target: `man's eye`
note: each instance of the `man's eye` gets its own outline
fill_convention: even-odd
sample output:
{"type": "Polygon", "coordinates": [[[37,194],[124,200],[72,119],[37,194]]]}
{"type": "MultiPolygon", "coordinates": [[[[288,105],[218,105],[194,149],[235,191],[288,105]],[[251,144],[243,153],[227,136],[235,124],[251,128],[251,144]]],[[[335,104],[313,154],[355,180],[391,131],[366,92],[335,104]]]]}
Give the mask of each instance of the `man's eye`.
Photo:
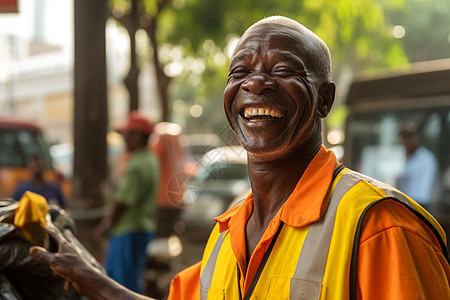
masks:
{"type": "Polygon", "coordinates": [[[273,75],[281,77],[288,77],[297,75],[297,71],[296,73],[294,70],[287,68],[278,68],[272,71],[272,73],[273,75]]]}
{"type": "Polygon", "coordinates": [[[230,72],[229,77],[238,78],[242,78],[246,76],[249,72],[247,69],[243,68],[236,68],[230,72]]]}

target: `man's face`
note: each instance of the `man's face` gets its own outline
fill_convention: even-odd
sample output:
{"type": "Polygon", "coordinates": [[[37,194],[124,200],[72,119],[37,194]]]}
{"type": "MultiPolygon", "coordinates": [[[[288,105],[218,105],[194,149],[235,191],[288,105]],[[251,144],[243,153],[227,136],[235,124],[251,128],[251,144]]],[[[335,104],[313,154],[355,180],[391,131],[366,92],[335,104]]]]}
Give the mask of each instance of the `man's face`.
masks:
{"type": "Polygon", "coordinates": [[[405,147],[406,151],[410,153],[414,152],[414,150],[416,150],[420,144],[420,138],[419,134],[415,133],[402,133],[401,136],[402,142],[405,147]]]}
{"type": "Polygon", "coordinates": [[[44,160],[40,157],[34,157],[29,163],[29,168],[34,177],[42,177],[43,174],[45,169],[45,164],[44,160]]]}
{"type": "Polygon", "coordinates": [[[143,133],[136,131],[128,131],[122,133],[123,137],[125,141],[127,150],[129,151],[133,151],[142,147],[146,145],[145,139],[143,135],[143,133]]]}
{"type": "Polygon", "coordinates": [[[317,120],[317,106],[318,84],[315,76],[310,68],[308,49],[314,41],[297,32],[275,24],[265,24],[255,28],[252,33],[244,36],[237,47],[231,61],[229,76],[224,94],[224,103],[225,111],[228,121],[246,150],[253,155],[268,158],[275,158],[302,147],[313,135],[317,120]]]}

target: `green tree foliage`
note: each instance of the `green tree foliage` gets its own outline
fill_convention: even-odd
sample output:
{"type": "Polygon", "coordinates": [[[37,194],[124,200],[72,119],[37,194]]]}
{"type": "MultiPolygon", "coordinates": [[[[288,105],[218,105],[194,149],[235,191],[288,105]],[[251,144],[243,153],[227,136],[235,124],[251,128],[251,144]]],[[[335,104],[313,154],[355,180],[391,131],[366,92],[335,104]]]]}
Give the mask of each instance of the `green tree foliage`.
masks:
{"type": "MultiPolygon", "coordinates": [[[[408,60],[400,40],[393,38],[391,31],[391,25],[386,23],[383,3],[375,0],[336,0],[332,1],[320,0],[310,1],[232,0],[222,1],[200,0],[174,0],[173,9],[164,12],[170,22],[161,27],[161,35],[168,44],[182,46],[185,57],[194,57],[205,65],[203,72],[193,74],[188,63],[184,73],[173,83],[179,87],[173,90],[177,97],[204,105],[215,105],[213,111],[220,110],[223,87],[226,81],[228,60],[227,48],[233,40],[240,36],[248,26],[262,18],[273,15],[284,15],[299,21],[318,34],[329,45],[333,58],[335,80],[339,81],[341,70],[344,68],[359,72],[407,64],[408,60]],[[195,92],[190,94],[191,98],[186,98],[182,91],[186,84],[195,82],[195,92]],[[226,58],[226,63],[219,59],[221,55],[226,58]]],[[[396,0],[396,5],[390,5],[397,9],[404,7],[406,3],[401,0],[396,0]]],[[[195,121],[197,122],[211,121],[209,115],[195,121]]],[[[223,118],[214,118],[223,122],[223,118]]]]}
{"type": "MultiPolygon", "coordinates": [[[[323,0],[308,1],[234,0],[222,1],[200,0],[185,1],[181,9],[169,12],[177,15],[168,35],[167,42],[176,44],[181,39],[189,38],[191,47],[187,53],[195,55],[205,39],[212,39],[218,47],[224,48],[228,41],[227,37],[233,34],[241,35],[248,26],[261,18],[272,15],[284,15],[300,21],[319,35],[329,46],[332,52],[334,61],[338,64],[350,62],[359,70],[381,67],[405,63],[407,59],[403,52],[400,42],[392,37],[390,24],[386,24],[382,3],[374,0],[337,0],[333,1],[323,0]],[[390,59],[391,54],[396,57],[394,62],[390,59]]],[[[397,1],[396,9],[407,5],[404,1],[397,1]]]]}
{"type": "MultiPolygon", "coordinates": [[[[433,24],[436,31],[448,31],[449,16],[438,9],[448,9],[448,0],[316,0],[312,1],[300,0],[283,1],[261,0],[171,0],[165,9],[159,12],[156,34],[158,45],[160,61],[166,74],[173,78],[169,90],[171,99],[182,99],[186,104],[183,109],[174,110],[174,114],[184,114],[188,120],[198,124],[205,122],[222,124],[223,118],[214,116],[216,111],[221,111],[221,98],[228,71],[229,53],[232,45],[248,26],[262,18],[273,15],[284,15],[297,20],[319,35],[329,46],[333,59],[334,79],[339,82],[343,69],[347,72],[373,72],[382,68],[404,66],[411,60],[417,60],[421,57],[434,58],[438,54],[421,55],[416,46],[422,42],[412,37],[420,28],[425,38],[427,35],[426,22],[433,24]],[[189,118],[188,107],[195,103],[202,105],[207,113],[195,120],[189,118]],[[392,32],[393,26],[405,22],[407,33],[405,39],[394,38],[392,32]],[[441,18],[447,18],[447,23],[443,22],[441,18]],[[173,51],[181,55],[171,55],[173,51]]],[[[151,18],[161,0],[143,0],[147,15],[151,18]]],[[[114,5],[124,10],[129,9],[129,0],[111,0],[114,5]]],[[[431,44],[426,52],[433,53],[431,44]]]]}
{"type": "Polygon", "coordinates": [[[400,26],[404,28],[404,36],[401,40],[405,52],[411,63],[414,62],[448,58],[450,57],[450,0],[410,0],[405,4],[405,0],[398,0],[394,1],[388,0],[384,0],[382,5],[386,7],[385,14],[387,22],[393,26],[400,26]]]}

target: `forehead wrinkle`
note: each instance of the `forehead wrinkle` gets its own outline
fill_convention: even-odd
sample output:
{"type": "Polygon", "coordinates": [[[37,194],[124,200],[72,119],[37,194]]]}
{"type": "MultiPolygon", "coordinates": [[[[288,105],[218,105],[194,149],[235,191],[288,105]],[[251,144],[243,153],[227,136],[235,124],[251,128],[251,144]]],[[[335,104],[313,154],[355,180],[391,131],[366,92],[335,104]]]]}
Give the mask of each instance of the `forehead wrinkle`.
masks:
{"type": "Polygon", "coordinates": [[[303,50],[299,49],[295,50],[304,55],[309,56],[311,51],[316,47],[314,41],[310,41],[304,33],[300,32],[289,32],[291,31],[275,33],[271,32],[261,37],[256,29],[252,32],[256,36],[249,35],[249,33],[243,36],[238,44],[232,57],[231,63],[244,59],[248,56],[255,54],[260,55],[265,52],[269,55],[273,55],[272,52],[276,54],[278,59],[286,61],[292,60],[304,66],[305,62],[304,63],[298,54],[278,48],[271,48],[271,43],[270,39],[274,36],[281,37],[297,41],[305,46],[303,50]]]}
{"type": "Polygon", "coordinates": [[[230,67],[239,62],[248,58],[249,57],[251,57],[251,53],[248,51],[239,51],[232,59],[230,65],[230,67]]]}
{"type": "MultiPolygon", "coordinates": [[[[252,62],[254,58],[254,54],[255,54],[253,50],[256,49],[253,47],[246,47],[237,51],[232,58],[230,64],[230,69],[236,64],[243,61],[248,61],[249,59],[251,63],[252,62]]],[[[261,51],[257,51],[258,54],[261,51]]]]}
{"type": "Polygon", "coordinates": [[[277,49],[273,49],[269,51],[269,55],[274,56],[281,61],[292,62],[297,66],[303,68],[304,70],[305,66],[305,65],[302,59],[297,55],[290,51],[288,51],[277,49]]]}
{"type": "Polygon", "coordinates": [[[252,37],[246,38],[242,37],[235,49],[231,57],[231,61],[230,64],[232,64],[236,62],[247,58],[248,57],[253,55],[255,50],[258,54],[260,51],[259,49],[261,45],[259,41],[255,41],[250,38],[252,37]]]}
{"type": "MultiPolygon", "coordinates": [[[[294,54],[290,51],[286,51],[278,49],[268,49],[266,56],[269,57],[276,57],[279,61],[292,62],[298,67],[304,69],[305,65],[303,61],[299,56],[294,54]]],[[[251,48],[247,48],[242,49],[233,57],[231,62],[230,67],[239,62],[250,59],[252,62],[254,54],[251,48]]],[[[261,51],[257,51],[256,55],[261,55],[261,51]]]]}

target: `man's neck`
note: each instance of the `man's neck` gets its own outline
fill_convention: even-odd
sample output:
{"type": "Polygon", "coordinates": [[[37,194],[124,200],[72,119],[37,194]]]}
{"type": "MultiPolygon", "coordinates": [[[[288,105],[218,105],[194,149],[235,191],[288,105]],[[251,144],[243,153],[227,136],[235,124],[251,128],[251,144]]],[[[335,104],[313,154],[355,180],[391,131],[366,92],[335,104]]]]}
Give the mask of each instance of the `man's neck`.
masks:
{"type": "Polygon", "coordinates": [[[411,158],[412,155],[417,151],[420,146],[421,145],[416,145],[418,146],[413,147],[415,148],[407,149],[406,154],[406,156],[408,159],[411,158]]]}
{"type": "Polygon", "coordinates": [[[270,222],[271,218],[267,217],[274,216],[284,203],[292,192],[306,169],[313,158],[319,150],[321,145],[319,142],[312,145],[307,145],[291,153],[289,156],[279,160],[268,162],[254,161],[249,157],[248,165],[249,173],[253,196],[254,208],[252,216],[262,221],[270,222]]]}
{"type": "Polygon", "coordinates": [[[43,177],[44,176],[34,176],[32,179],[33,183],[38,186],[44,185],[45,181],[43,177]]]}

